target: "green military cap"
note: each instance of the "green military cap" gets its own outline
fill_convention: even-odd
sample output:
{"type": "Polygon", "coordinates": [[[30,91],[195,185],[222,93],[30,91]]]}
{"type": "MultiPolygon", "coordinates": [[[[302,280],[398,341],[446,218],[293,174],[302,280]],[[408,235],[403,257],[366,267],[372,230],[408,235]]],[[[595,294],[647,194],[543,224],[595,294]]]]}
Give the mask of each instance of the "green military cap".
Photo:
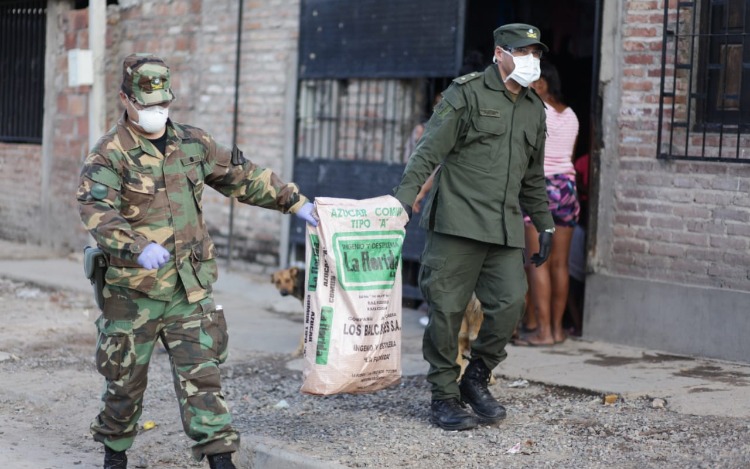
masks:
{"type": "Polygon", "coordinates": [[[541,35],[539,29],[531,25],[520,23],[513,23],[501,26],[494,31],[494,40],[496,46],[507,46],[513,48],[518,48],[536,44],[540,46],[544,52],[548,52],[548,47],[541,42],[541,35]]]}
{"type": "Polygon", "coordinates": [[[122,91],[141,105],[146,106],[154,105],[172,101],[174,97],[171,88],[170,72],[168,67],[161,58],[147,53],[136,53],[126,57],[123,62],[123,72],[122,91]]]}

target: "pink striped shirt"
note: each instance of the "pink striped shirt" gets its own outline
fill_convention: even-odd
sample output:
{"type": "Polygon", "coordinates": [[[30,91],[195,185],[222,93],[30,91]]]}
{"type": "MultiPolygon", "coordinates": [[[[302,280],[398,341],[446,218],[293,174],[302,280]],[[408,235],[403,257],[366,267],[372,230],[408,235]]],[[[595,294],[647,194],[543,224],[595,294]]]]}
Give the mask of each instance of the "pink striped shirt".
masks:
{"type": "Polygon", "coordinates": [[[549,104],[545,103],[547,107],[546,112],[547,137],[545,147],[545,155],[544,168],[545,176],[549,177],[556,174],[568,174],[575,175],[575,171],[572,160],[575,145],[579,130],[579,122],[575,113],[570,107],[566,107],[562,112],[558,112],[549,104]]]}

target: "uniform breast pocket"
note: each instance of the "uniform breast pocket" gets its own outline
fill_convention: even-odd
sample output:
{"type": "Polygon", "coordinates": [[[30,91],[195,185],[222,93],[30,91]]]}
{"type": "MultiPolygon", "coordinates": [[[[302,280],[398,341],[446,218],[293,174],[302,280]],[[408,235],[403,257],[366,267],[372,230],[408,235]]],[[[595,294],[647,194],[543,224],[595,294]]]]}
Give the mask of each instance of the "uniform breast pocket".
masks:
{"type": "Polygon", "coordinates": [[[186,175],[189,181],[191,191],[197,208],[199,212],[202,211],[202,196],[205,184],[203,178],[202,172],[200,170],[200,166],[196,164],[186,166],[186,175]]]}
{"type": "Polygon", "coordinates": [[[458,162],[463,165],[475,168],[483,171],[487,171],[498,156],[502,139],[506,131],[506,125],[503,119],[499,116],[499,112],[490,110],[480,110],[478,115],[472,118],[470,127],[465,140],[465,148],[462,149],[458,157],[458,162]]]}
{"type": "Polygon", "coordinates": [[[537,136],[536,130],[528,129],[524,129],[525,136],[525,140],[526,150],[527,156],[530,156],[536,152],[538,148],[537,136]]]}
{"type": "Polygon", "coordinates": [[[537,133],[535,129],[525,129],[524,132],[523,143],[525,151],[517,162],[518,168],[521,172],[527,169],[529,163],[534,155],[538,153],[540,143],[537,138],[537,133]]]}
{"type": "Polygon", "coordinates": [[[142,220],[147,214],[149,209],[153,203],[155,192],[155,181],[153,175],[149,172],[130,171],[123,180],[122,191],[121,195],[123,203],[122,215],[131,222],[142,220]]]}

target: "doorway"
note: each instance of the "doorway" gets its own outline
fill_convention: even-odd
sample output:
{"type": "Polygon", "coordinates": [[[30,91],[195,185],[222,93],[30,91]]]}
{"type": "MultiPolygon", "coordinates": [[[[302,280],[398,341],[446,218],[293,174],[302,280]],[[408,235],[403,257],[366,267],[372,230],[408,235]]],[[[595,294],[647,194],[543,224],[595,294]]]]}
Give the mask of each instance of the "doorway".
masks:
{"type": "Polygon", "coordinates": [[[463,56],[465,64],[472,64],[479,60],[482,65],[475,65],[476,70],[484,69],[489,63],[494,48],[493,31],[500,25],[511,23],[526,23],[539,27],[543,41],[550,49],[541,60],[554,64],[559,73],[564,101],[575,113],[579,121],[579,133],[573,156],[576,165],[578,194],[581,204],[581,214],[571,247],[570,290],[566,315],[566,325],[576,328],[576,333],[581,333],[585,282],[585,248],[589,222],[588,199],[588,177],[592,152],[596,152],[598,148],[595,137],[601,121],[597,85],[599,34],[598,17],[602,0],[539,0],[532,2],[517,0],[499,2],[495,0],[467,0],[463,56]]]}

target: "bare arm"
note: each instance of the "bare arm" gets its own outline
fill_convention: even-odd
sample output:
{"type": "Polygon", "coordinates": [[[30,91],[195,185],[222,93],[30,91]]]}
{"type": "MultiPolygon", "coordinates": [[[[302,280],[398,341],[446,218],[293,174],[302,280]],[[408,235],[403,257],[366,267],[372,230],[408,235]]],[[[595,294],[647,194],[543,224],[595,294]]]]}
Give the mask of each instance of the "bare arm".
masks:
{"type": "Polygon", "coordinates": [[[413,213],[419,213],[421,209],[421,203],[425,196],[428,194],[432,187],[436,173],[441,168],[439,164],[433,171],[422,186],[412,206],[413,213]]]}

